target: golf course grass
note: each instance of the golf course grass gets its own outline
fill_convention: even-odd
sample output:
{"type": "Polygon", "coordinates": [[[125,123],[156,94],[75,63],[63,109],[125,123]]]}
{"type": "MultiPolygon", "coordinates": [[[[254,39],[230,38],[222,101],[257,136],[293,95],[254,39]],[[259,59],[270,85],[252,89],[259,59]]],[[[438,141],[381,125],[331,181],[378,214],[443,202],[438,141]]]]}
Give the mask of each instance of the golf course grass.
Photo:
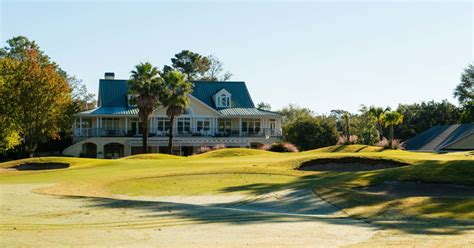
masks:
{"type": "MultiPolygon", "coordinates": [[[[403,151],[382,151],[379,147],[358,146],[336,146],[298,153],[278,153],[241,148],[223,149],[188,157],[181,157],[159,154],[145,154],[114,160],[56,157],[34,158],[0,163],[0,186],[15,185],[39,185],[31,190],[46,195],[84,197],[92,197],[96,199],[112,199],[118,196],[149,197],[174,196],[245,195],[252,197],[288,190],[305,190],[313,193],[328,203],[340,209],[351,217],[365,220],[380,228],[400,233],[436,235],[437,233],[461,235],[462,231],[472,231],[474,218],[474,194],[463,197],[437,197],[417,196],[416,192],[407,198],[389,194],[372,194],[357,189],[384,184],[388,182],[415,182],[423,184],[437,184],[460,185],[468,187],[474,186],[474,156],[467,152],[445,154],[419,153],[403,151]],[[358,158],[403,163],[403,166],[361,171],[304,171],[298,169],[303,163],[320,159],[335,163],[340,159],[346,159],[344,166],[351,166],[347,159],[358,158]],[[13,167],[28,163],[32,164],[45,163],[60,163],[69,164],[68,168],[44,170],[15,170],[13,167]]],[[[379,236],[373,245],[384,245],[379,236]]],[[[468,238],[472,238],[474,233],[470,232],[468,238]]],[[[5,225],[0,220],[0,227],[5,225]]]]}

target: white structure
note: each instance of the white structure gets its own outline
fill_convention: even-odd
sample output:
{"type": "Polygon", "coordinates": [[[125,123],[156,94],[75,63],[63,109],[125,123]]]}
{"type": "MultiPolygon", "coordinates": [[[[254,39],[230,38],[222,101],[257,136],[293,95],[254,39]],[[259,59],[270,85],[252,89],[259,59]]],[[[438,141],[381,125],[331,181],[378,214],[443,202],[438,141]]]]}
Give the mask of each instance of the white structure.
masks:
{"type": "MultiPolygon", "coordinates": [[[[193,82],[195,88],[189,96],[190,106],[184,114],[175,119],[174,127],[173,154],[184,155],[192,155],[200,146],[211,146],[223,144],[227,147],[250,147],[255,148],[264,144],[269,144],[280,140],[281,134],[281,116],[276,113],[255,108],[246,86],[244,82],[193,82]]],[[[138,118],[138,109],[130,103],[131,97],[128,93],[128,85],[127,80],[115,80],[113,73],[106,73],[105,78],[99,81],[99,96],[97,108],[77,114],[74,126],[74,144],[62,152],[66,155],[105,158],[115,158],[142,153],[141,124],[138,118]]],[[[167,152],[168,136],[170,124],[164,108],[158,108],[153,113],[151,120],[147,124],[150,132],[148,144],[150,152],[167,152]]]]}

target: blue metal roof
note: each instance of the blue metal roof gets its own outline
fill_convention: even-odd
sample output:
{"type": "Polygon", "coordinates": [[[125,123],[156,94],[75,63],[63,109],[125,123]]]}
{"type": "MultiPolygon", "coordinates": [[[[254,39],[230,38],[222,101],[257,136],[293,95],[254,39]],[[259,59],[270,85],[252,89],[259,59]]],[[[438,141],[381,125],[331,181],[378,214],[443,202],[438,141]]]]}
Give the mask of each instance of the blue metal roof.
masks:
{"type": "Polygon", "coordinates": [[[100,79],[99,84],[99,106],[108,107],[127,107],[128,84],[128,80],[110,80],[100,79]]]}
{"type": "Polygon", "coordinates": [[[136,108],[118,107],[105,107],[101,106],[94,109],[78,113],[80,114],[78,115],[138,115],[139,110],[135,107],[136,108]]]}
{"type": "MultiPolygon", "coordinates": [[[[213,97],[217,92],[223,89],[227,90],[231,95],[231,106],[234,108],[255,108],[255,106],[244,82],[214,82],[194,81],[194,89],[192,95],[212,108],[216,109],[213,97]]],[[[108,107],[127,107],[128,84],[128,80],[110,80],[100,79],[99,84],[99,106],[108,107]]]]}
{"type": "MultiPolygon", "coordinates": [[[[246,86],[245,82],[218,82],[194,81],[194,91],[190,94],[212,108],[217,110],[222,116],[278,116],[278,114],[273,112],[257,109],[253,102],[246,86]],[[231,95],[231,108],[216,108],[213,97],[216,93],[225,88],[231,95]]],[[[128,80],[113,79],[115,80],[99,79],[99,91],[98,108],[79,113],[79,115],[138,115],[138,108],[128,108],[127,96],[129,87],[128,80]]]]}
{"type": "Polygon", "coordinates": [[[253,108],[225,108],[227,109],[223,109],[219,110],[219,113],[224,116],[279,116],[279,114],[269,111],[253,108]]]}
{"type": "Polygon", "coordinates": [[[217,108],[214,102],[213,97],[217,92],[223,89],[227,90],[231,95],[231,108],[256,108],[253,102],[246,86],[245,82],[237,82],[233,81],[219,82],[195,81],[194,84],[194,89],[192,95],[209,106],[217,110],[223,108],[217,108]]]}
{"type": "Polygon", "coordinates": [[[474,124],[470,123],[468,124],[440,125],[431,128],[410,139],[405,142],[405,149],[409,150],[432,151],[438,151],[451,144],[462,139],[467,136],[474,133],[474,124]]]}

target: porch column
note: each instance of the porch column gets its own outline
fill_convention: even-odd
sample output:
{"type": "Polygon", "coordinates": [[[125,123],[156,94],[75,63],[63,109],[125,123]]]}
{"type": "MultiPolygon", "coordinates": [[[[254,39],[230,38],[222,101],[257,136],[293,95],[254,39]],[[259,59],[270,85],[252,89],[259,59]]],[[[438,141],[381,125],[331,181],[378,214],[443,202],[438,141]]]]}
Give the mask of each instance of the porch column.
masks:
{"type": "Polygon", "coordinates": [[[214,133],[215,135],[218,131],[218,120],[216,116],[214,119],[213,117],[214,127],[214,133]]]}
{"type": "Polygon", "coordinates": [[[125,134],[129,133],[128,132],[128,118],[126,115],[125,120],[125,134]]]}
{"type": "Polygon", "coordinates": [[[84,135],[83,134],[82,129],[82,115],[80,118],[80,129],[79,127],[80,132],[80,136],[84,135]]]}
{"type": "Polygon", "coordinates": [[[239,117],[239,137],[243,136],[242,135],[242,128],[241,130],[242,126],[242,119],[243,118],[239,117]]]}
{"type": "Polygon", "coordinates": [[[99,123],[100,127],[98,136],[102,136],[102,117],[99,117],[99,123]]]}
{"type": "Polygon", "coordinates": [[[76,122],[76,118],[75,116],[74,121],[73,128],[72,129],[75,136],[76,134],[76,126],[77,128],[76,122]]]}
{"type": "Polygon", "coordinates": [[[265,135],[265,131],[267,128],[268,122],[267,124],[267,119],[268,118],[264,117],[260,119],[261,121],[261,131],[263,134],[264,135],[265,135]]]}
{"type": "Polygon", "coordinates": [[[99,125],[99,117],[96,117],[96,122],[94,134],[96,136],[98,136],[100,126],[99,125]]]}

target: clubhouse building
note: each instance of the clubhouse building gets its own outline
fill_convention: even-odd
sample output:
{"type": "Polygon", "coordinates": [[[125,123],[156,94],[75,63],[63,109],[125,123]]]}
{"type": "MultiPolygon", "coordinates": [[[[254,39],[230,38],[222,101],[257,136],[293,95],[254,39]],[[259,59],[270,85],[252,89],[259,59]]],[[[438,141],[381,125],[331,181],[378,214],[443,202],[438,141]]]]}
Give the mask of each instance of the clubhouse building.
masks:
{"type": "MultiPolygon", "coordinates": [[[[281,123],[281,116],[276,113],[256,108],[246,86],[245,82],[211,82],[195,81],[193,93],[189,94],[190,107],[184,113],[175,119],[173,134],[174,135],[172,153],[178,155],[190,155],[196,152],[202,146],[224,145],[228,147],[243,147],[256,148],[264,144],[269,144],[280,140],[282,134],[281,123]]],[[[142,153],[141,123],[138,117],[138,109],[131,101],[133,97],[128,92],[128,81],[115,79],[114,73],[105,73],[104,79],[99,79],[98,107],[93,109],[76,114],[73,128],[74,136],[74,144],[64,150],[63,154],[78,157],[115,158],[142,153]]],[[[165,108],[160,107],[154,110],[151,120],[147,123],[149,132],[148,147],[149,152],[156,153],[167,153],[168,136],[170,125],[165,108]]]]}

